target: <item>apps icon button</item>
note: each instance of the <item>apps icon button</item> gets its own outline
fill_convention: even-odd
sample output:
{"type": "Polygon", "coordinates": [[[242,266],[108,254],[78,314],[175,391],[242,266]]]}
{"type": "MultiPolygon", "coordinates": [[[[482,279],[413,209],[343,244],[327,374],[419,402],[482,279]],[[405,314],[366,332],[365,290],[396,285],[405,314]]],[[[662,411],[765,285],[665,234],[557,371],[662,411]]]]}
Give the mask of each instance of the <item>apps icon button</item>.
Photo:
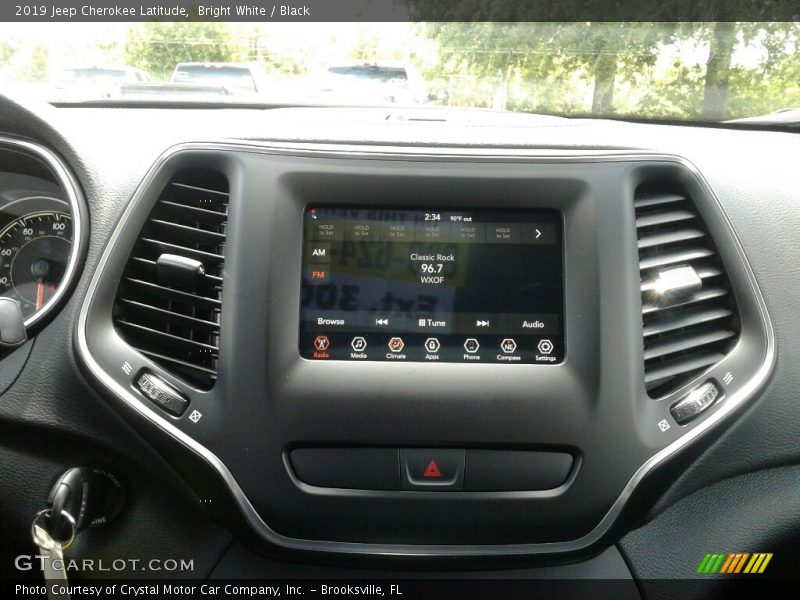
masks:
{"type": "Polygon", "coordinates": [[[428,338],[425,342],[424,346],[426,350],[430,353],[437,353],[441,346],[440,341],[436,338],[428,338]]]}

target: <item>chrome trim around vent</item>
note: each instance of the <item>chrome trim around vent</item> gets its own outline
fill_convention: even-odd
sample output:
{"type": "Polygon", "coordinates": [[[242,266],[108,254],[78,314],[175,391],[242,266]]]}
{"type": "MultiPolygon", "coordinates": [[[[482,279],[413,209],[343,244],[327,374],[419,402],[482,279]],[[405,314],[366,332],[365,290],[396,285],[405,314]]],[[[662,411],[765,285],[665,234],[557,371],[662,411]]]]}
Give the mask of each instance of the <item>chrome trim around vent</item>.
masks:
{"type": "Polygon", "coordinates": [[[73,230],[73,234],[70,255],[62,280],[50,300],[39,310],[24,321],[24,326],[28,329],[45,319],[53,309],[59,305],[74,282],[78,269],[78,264],[85,245],[86,231],[86,226],[83,221],[84,216],[83,209],[85,203],[82,195],[67,166],[53,153],[45,147],[35,143],[19,139],[0,136],[0,149],[5,145],[23,149],[45,163],[56,178],[65,195],[70,208],[73,230]]]}
{"type": "Polygon", "coordinates": [[[759,390],[773,370],[776,359],[774,330],[754,275],[730,223],[709,186],[690,162],[679,156],[648,152],[568,151],[537,152],[520,150],[465,150],[421,148],[278,144],[239,144],[228,142],[179,144],[165,152],[147,174],[112,234],[93,277],[79,316],[76,340],[78,353],[94,377],[119,399],[153,424],[208,462],[224,480],[250,526],[267,541],[287,549],[348,554],[399,556],[476,556],[550,554],[581,551],[600,541],[617,519],[634,490],[652,469],[713,427],[759,390]],[[241,151],[265,154],[347,158],[353,157],[378,159],[483,162],[561,162],[661,161],[681,165],[694,175],[711,201],[735,248],[755,297],[766,338],[764,359],[752,378],[745,382],[714,411],[674,441],[654,454],[637,469],[609,510],[592,530],[580,538],[558,542],[502,545],[421,545],[342,542],[291,538],[274,531],[258,514],[225,464],[212,452],[144,404],[143,400],[121,385],[97,363],[87,346],[87,319],[100,279],[115,245],[128,220],[166,160],[177,153],[188,150],[241,151]]]}

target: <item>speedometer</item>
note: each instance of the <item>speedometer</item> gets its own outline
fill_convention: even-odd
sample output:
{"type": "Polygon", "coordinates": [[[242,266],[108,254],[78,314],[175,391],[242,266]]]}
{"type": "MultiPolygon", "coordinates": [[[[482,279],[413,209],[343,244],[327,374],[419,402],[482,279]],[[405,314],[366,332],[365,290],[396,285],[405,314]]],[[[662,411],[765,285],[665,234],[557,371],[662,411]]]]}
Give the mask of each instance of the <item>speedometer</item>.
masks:
{"type": "Polygon", "coordinates": [[[18,300],[22,316],[26,320],[44,307],[55,294],[65,274],[72,250],[73,234],[71,215],[58,211],[41,211],[27,214],[12,221],[0,232],[0,295],[18,300]]]}

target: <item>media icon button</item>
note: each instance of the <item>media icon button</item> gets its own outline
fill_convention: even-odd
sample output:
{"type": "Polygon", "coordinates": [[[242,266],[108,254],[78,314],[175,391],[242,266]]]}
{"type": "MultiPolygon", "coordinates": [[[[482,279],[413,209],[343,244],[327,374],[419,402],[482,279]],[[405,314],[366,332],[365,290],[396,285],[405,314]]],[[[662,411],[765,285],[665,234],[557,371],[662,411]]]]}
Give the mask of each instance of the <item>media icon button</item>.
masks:
{"type": "Polygon", "coordinates": [[[507,354],[512,354],[516,351],[517,345],[514,339],[508,338],[501,341],[500,347],[502,351],[507,354]]]}
{"type": "Polygon", "coordinates": [[[465,350],[469,353],[472,354],[476,353],[480,347],[478,340],[474,338],[469,338],[465,341],[464,346],[465,350]]]}
{"type": "Polygon", "coordinates": [[[361,352],[365,350],[367,346],[366,338],[359,336],[352,339],[351,345],[352,349],[357,352],[361,352]]]}
{"type": "Polygon", "coordinates": [[[428,352],[433,354],[438,352],[441,346],[441,345],[437,338],[428,338],[425,342],[424,346],[427,351],[428,352]]]}
{"type": "Polygon", "coordinates": [[[388,344],[389,349],[394,353],[400,353],[404,347],[404,343],[401,337],[392,337],[388,344]]]}

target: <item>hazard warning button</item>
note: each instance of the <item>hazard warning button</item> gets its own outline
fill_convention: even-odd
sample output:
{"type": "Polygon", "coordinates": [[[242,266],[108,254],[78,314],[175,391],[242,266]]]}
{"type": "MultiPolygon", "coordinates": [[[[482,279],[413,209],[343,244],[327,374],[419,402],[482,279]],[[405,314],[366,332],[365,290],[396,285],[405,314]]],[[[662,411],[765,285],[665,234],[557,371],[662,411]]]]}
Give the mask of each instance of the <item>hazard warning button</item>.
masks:
{"type": "Polygon", "coordinates": [[[459,491],[463,489],[465,450],[453,449],[400,449],[401,468],[403,476],[402,487],[407,490],[450,491],[459,491]]]}

